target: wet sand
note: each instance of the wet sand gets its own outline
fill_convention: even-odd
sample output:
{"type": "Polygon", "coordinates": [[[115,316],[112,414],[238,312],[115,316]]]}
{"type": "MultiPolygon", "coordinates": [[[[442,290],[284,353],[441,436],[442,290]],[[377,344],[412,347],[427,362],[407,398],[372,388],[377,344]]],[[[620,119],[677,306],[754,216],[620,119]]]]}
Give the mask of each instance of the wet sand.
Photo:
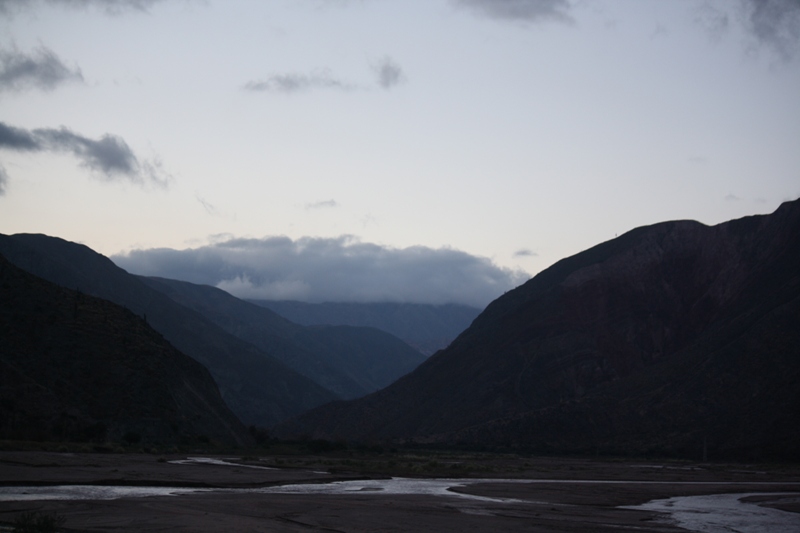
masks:
{"type": "MultiPolygon", "coordinates": [[[[498,499],[512,499],[521,501],[483,501],[450,496],[393,495],[370,491],[341,495],[208,492],[195,494],[94,501],[0,501],[0,523],[10,524],[23,511],[55,512],[66,517],[64,528],[71,531],[156,532],[292,532],[307,531],[382,532],[451,531],[460,533],[489,531],[566,532],[617,531],[666,532],[686,531],[668,523],[662,513],[618,507],[681,495],[757,492],[800,492],[800,468],[623,461],[599,461],[572,459],[499,457],[483,459],[487,478],[541,479],[530,483],[481,482],[453,490],[498,499]],[[592,480],[618,481],[612,484],[584,482],[592,480]]],[[[249,466],[268,466],[275,463],[249,457],[242,466],[211,464],[172,464],[188,456],[158,456],[143,454],[74,454],[39,452],[0,452],[0,482],[1,486],[81,484],[200,487],[245,489],[270,487],[290,483],[310,483],[381,476],[337,470],[333,475],[302,468],[263,469],[249,466]]],[[[800,512],[796,497],[769,504],[788,511],[800,512]]],[[[243,460],[227,456],[217,458],[239,463],[243,460]]]]}

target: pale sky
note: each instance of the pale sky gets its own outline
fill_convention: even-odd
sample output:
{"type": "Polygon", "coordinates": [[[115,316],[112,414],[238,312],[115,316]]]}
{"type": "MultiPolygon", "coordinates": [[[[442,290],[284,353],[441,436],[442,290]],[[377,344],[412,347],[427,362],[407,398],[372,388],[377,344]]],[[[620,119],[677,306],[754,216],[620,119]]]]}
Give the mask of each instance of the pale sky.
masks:
{"type": "Polygon", "coordinates": [[[781,202],[800,197],[800,0],[0,0],[0,233],[43,233],[86,244],[133,272],[214,284],[241,296],[330,300],[456,301],[480,306],[560,259],[644,224],[690,218],[709,224],[776,209],[781,202]]]}

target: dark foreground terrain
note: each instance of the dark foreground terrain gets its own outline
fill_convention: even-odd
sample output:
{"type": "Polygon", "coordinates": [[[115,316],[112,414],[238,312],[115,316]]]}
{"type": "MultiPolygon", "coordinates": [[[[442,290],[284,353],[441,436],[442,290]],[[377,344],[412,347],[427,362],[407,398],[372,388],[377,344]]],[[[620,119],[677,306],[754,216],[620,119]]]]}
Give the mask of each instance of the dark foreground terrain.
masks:
{"type": "Polygon", "coordinates": [[[0,530],[7,530],[23,512],[56,513],[64,518],[64,531],[284,532],[295,531],[459,531],[493,531],[566,532],[617,531],[670,532],[687,531],[670,522],[666,514],[618,507],[683,495],[781,492],[789,495],[761,498],[762,504],[783,509],[791,531],[800,531],[800,468],[795,466],[687,463],[644,460],[585,460],[457,453],[405,452],[382,454],[339,452],[316,456],[213,457],[234,464],[174,463],[186,459],[187,455],[111,454],[28,452],[0,452],[0,495],[11,486],[74,485],[116,485],[259,489],[288,484],[387,477],[509,479],[527,482],[484,481],[459,487],[455,491],[487,497],[495,500],[470,499],[456,493],[428,495],[392,494],[373,489],[356,489],[346,494],[282,494],[223,490],[180,495],[94,500],[0,501],[0,530]]]}

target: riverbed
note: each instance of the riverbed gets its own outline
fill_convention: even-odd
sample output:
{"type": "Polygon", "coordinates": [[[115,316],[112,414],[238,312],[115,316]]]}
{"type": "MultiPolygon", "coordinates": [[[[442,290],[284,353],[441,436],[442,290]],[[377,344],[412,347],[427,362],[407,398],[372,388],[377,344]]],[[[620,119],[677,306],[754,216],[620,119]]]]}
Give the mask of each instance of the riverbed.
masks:
{"type": "Polygon", "coordinates": [[[800,515],[789,511],[797,508],[800,491],[800,473],[792,471],[765,471],[738,465],[725,468],[679,465],[643,465],[579,460],[525,459],[530,471],[512,470],[513,462],[504,466],[514,477],[451,478],[374,477],[367,479],[357,473],[347,474],[249,464],[231,457],[189,457],[157,458],[144,455],[0,453],[0,521],[7,521],[21,511],[48,511],[63,515],[69,528],[85,531],[295,531],[324,530],[357,532],[366,531],[611,531],[629,530],[659,532],[696,531],[706,533],[738,531],[744,533],[800,531],[800,515]]]}

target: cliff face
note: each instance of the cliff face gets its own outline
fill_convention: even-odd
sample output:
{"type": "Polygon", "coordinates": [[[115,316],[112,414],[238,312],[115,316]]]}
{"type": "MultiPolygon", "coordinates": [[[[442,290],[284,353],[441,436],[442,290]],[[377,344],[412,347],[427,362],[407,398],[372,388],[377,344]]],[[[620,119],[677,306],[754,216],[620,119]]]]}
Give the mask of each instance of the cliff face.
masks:
{"type": "Polygon", "coordinates": [[[769,454],[775,456],[792,455],[800,443],[798,431],[783,423],[800,413],[800,401],[794,384],[800,373],[800,201],[785,204],[772,215],[749,217],[710,227],[691,221],[668,222],[638,229],[559,262],[491,304],[453,344],[394,385],[357,402],[341,403],[314,411],[281,429],[288,434],[304,433],[334,438],[436,442],[564,451],[699,453],[702,447],[719,455],[769,454]]]}
{"type": "Polygon", "coordinates": [[[108,441],[147,445],[189,444],[209,441],[229,445],[246,445],[250,439],[244,427],[224,403],[211,376],[205,368],[173,347],[139,317],[124,308],[77,291],[61,288],[16,268],[0,256],[0,438],[19,440],[108,441]]]}

